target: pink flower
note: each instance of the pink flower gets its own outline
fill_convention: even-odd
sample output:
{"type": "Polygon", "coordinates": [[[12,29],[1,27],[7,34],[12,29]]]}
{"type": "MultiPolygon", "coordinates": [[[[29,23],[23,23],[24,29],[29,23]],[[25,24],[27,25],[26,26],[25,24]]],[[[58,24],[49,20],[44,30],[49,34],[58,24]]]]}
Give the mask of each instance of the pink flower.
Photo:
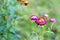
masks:
{"type": "Polygon", "coordinates": [[[48,18],[48,14],[44,14],[45,17],[48,18]]]}
{"type": "Polygon", "coordinates": [[[36,23],[37,24],[41,26],[46,24],[46,19],[41,17],[42,18],[40,18],[35,21],[36,23]]]}
{"type": "Polygon", "coordinates": [[[33,20],[37,20],[38,18],[38,16],[33,15],[29,17],[31,18],[29,19],[33,20]]]}
{"type": "Polygon", "coordinates": [[[55,22],[56,21],[55,18],[50,18],[50,22],[55,22]]]}

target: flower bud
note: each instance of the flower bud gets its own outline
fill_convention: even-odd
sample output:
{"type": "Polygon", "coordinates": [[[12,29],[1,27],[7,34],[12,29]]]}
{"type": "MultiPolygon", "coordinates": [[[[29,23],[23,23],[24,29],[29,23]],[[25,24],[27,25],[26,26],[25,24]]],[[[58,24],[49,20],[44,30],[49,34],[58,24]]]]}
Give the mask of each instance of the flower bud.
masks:
{"type": "Polygon", "coordinates": [[[50,22],[55,22],[56,21],[55,18],[50,18],[50,22]]]}
{"type": "Polygon", "coordinates": [[[33,15],[29,17],[31,18],[29,19],[33,20],[37,20],[39,18],[37,16],[33,15]]]}
{"type": "Polygon", "coordinates": [[[28,5],[28,1],[24,1],[24,5],[28,5]]]}

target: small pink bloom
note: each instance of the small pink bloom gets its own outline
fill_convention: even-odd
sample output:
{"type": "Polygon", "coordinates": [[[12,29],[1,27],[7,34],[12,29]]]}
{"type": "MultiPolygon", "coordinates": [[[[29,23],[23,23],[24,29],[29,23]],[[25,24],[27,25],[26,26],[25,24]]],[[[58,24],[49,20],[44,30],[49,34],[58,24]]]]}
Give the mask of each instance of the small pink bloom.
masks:
{"type": "Polygon", "coordinates": [[[50,18],[50,22],[55,22],[56,21],[55,18],[50,18]]]}
{"type": "Polygon", "coordinates": [[[44,14],[45,17],[48,18],[48,14],[44,14]]]}
{"type": "Polygon", "coordinates": [[[29,17],[31,18],[29,19],[33,20],[37,20],[38,18],[38,16],[33,15],[29,17]]]}

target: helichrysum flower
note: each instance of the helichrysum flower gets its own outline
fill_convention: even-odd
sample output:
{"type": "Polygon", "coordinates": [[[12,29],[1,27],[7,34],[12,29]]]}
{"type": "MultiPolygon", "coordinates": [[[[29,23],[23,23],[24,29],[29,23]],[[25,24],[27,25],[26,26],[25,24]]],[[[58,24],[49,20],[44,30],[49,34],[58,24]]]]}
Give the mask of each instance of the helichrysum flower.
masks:
{"type": "Polygon", "coordinates": [[[48,18],[48,14],[44,14],[45,17],[48,18]]]}
{"type": "Polygon", "coordinates": [[[28,1],[24,1],[24,5],[28,5],[29,2],[28,1]]]}
{"type": "Polygon", "coordinates": [[[35,21],[36,23],[37,24],[41,26],[46,24],[46,19],[42,17],[40,18],[35,21]]]}
{"type": "Polygon", "coordinates": [[[37,20],[38,18],[38,16],[33,15],[29,17],[31,18],[29,19],[33,20],[37,20]]]}
{"type": "Polygon", "coordinates": [[[51,22],[55,22],[56,21],[55,18],[50,18],[49,22],[50,21],[51,22]]]}

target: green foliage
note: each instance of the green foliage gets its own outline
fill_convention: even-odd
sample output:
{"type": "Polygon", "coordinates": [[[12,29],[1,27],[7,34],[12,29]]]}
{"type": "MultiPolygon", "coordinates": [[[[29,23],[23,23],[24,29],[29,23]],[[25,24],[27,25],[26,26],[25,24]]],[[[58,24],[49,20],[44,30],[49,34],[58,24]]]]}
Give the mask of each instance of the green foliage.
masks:
{"type": "Polygon", "coordinates": [[[60,0],[28,0],[29,2],[30,3],[26,6],[22,4],[20,4],[22,3],[17,1],[17,0],[0,0],[0,40],[60,40],[60,0]],[[49,15],[48,19],[51,17],[57,18],[56,19],[56,21],[51,30],[50,28],[52,24],[53,23],[51,23],[48,21],[47,20],[48,23],[43,27],[36,25],[35,22],[30,20],[29,17],[33,14],[39,16],[41,16],[39,15],[43,12],[49,15]]]}

